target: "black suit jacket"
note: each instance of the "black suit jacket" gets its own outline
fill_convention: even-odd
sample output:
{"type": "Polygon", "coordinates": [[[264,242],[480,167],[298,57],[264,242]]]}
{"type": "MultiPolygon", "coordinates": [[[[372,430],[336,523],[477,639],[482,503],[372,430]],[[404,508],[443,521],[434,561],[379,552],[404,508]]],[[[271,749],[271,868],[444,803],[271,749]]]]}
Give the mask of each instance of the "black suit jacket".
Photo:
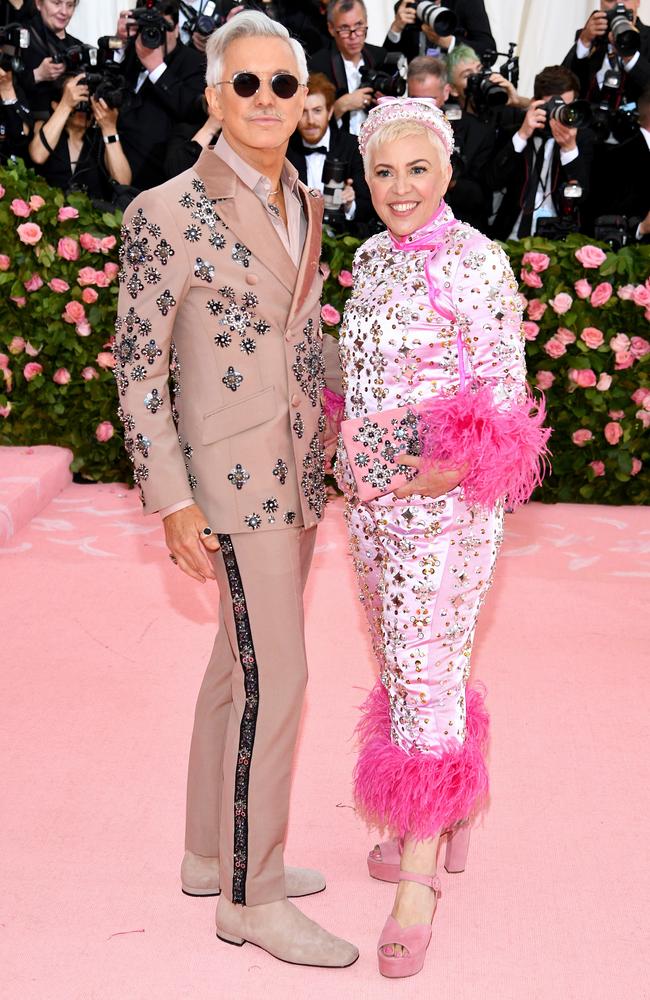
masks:
{"type": "Polygon", "coordinates": [[[451,121],[455,143],[452,179],[445,198],[457,218],[473,226],[483,232],[487,230],[491,196],[486,183],[486,170],[494,151],[495,141],[495,132],[491,127],[472,116],[465,114],[459,119],[451,121]]]}
{"type": "MultiPolygon", "coordinates": [[[[336,87],[336,99],[349,92],[343,59],[335,44],[328,47],[322,49],[309,58],[309,73],[323,73],[336,87]]],[[[366,67],[377,68],[383,62],[386,53],[384,48],[367,44],[362,51],[363,60],[366,67]]],[[[349,132],[349,112],[340,119],[339,125],[344,131],[349,132]]]]}
{"type": "Polygon", "coordinates": [[[80,40],[67,33],[62,40],[45,26],[39,13],[24,22],[24,27],[30,31],[30,47],[24,51],[21,57],[26,69],[19,76],[28,98],[32,112],[42,118],[47,118],[52,111],[51,102],[59,99],[59,94],[52,82],[35,83],[34,72],[46,57],[54,57],[71,48],[82,44],[80,40]]]}
{"type": "Polygon", "coordinates": [[[133,186],[141,190],[160,184],[166,179],[164,164],[169,138],[175,125],[180,122],[200,123],[205,120],[201,97],[205,86],[203,57],[192,48],[179,43],[166,58],[167,70],[155,84],[147,79],[136,94],[135,89],[142,67],[133,49],[128,51],[123,64],[123,70],[129,92],[120,113],[118,127],[123,147],[133,173],[133,186]]]}
{"type": "MultiPolygon", "coordinates": [[[[518,129],[513,126],[494,156],[486,174],[488,185],[494,190],[505,189],[502,200],[493,223],[491,235],[496,239],[507,240],[522,209],[527,178],[534,170],[535,152],[533,141],[530,140],[522,153],[517,153],[512,142],[512,137],[518,129]]],[[[552,156],[550,175],[550,188],[555,208],[559,215],[561,211],[561,190],[569,180],[575,180],[581,185],[585,199],[588,194],[594,147],[593,136],[589,129],[579,129],[577,137],[579,155],[565,168],[561,163],[559,146],[555,146],[552,156]]]]}
{"type": "MultiPolygon", "coordinates": [[[[563,61],[563,65],[573,71],[580,81],[580,96],[591,101],[598,99],[600,92],[595,74],[600,70],[607,50],[605,41],[593,46],[590,56],[583,59],[577,59],[577,43],[573,46],[563,61]]],[[[621,90],[627,100],[636,101],[641,94],[650,84],[650,28],[637,19],[637,26],[640,32],[640,57],[632,70],[628,74],[624,69],[621,90]]]]}
{"type": "Polygon", "coordinates": [[[644,219],[650,209],[650,150],[642,133],[639,133],[626,142],[615,145],[604,144],[597,147],[593,176],[593,189],[589,207],[591,224],[599,215],[623,215],[629,218],[633,235],[640,220],[644,219]]]}
{"type": "MultiPolygon", "coordinates": [[[[355,193],[356,209],[354,220],[349,225],[351,232],[375,217],[369,189],[365,179],[363,163],[355,137],[330,123],[330,141],[328,155],[348,163],[348,176],[352,181],[355,193]]],[[[303,151],[303,143],[300,134],[296,131],[290,141],[286,156],[297,169],[301,181],[307,185],[307,158],[303,151]]]]}
{"type": "MultiPolygon", "coordinates": [[[[492,33],[488,15],[485,9],[484,0],[446,0],[444,6],[453,10],[459,21],[459,27],[455,34],[457,44],[464,44],[469,46],[480,55],[489,49],[496,50],[497,46],[492,33]]],[[[420,54],[420,40],[421,32],[417,26],[408,26],[402,33],[399,43],[391,42],[387,35],[383,44],[386,51],[398,51],[403,53],[409,61],[420,54]]],[[[396,3],[395,10],[400,5],[396,3]]]]}

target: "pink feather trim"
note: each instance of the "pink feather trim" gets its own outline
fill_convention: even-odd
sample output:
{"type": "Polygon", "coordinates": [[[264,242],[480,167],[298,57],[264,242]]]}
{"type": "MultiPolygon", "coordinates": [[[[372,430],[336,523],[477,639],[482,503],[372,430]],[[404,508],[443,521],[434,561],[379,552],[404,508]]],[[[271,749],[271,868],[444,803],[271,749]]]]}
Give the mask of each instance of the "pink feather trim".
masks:
{"type": "Polygon", "coordinates": [[[344,412],[344,397],[325,387],[322,394],[323,410],[327,418],[337,425],[341,423],[344,412]]]}
{"type": "Polygon", "coordinates": [[[455,739],[444,740],[435,751],[429,753],[417,752],[410,754],[391,742],[388,694],[378,681],[362,707],[363,717],[357,728],[360,741],[360,750],[354,773],[354,788],[357,811],[369,824],[388,831],[390,835],[403,837],[409,832],[419,839],[432,837],[478,811],[488,794],[488,778],[484,755],[488,738],[489,717],[484,705],[484,688],[466,688],[467,732],[465,742],[461,744],[455,739]]]}
{"type": "Polygon", "coordinates": [[[541,481],[549,465],[547,443],[551,430],[543,426],[546,415],[544,397],[537,401],[528,390],[523,400],[501,410],[494,402],[491,387],[484,385],[478,389],[474,386],[467,387],[452,397],[439,397],[426,402],[420,408],[422,452],[425,469],[434,466],[445,468],[467,468],[462,484],[467,502],[492,508],[498,499],[506,497],[509,507],[514,508],[527,501],[541,481]]]}

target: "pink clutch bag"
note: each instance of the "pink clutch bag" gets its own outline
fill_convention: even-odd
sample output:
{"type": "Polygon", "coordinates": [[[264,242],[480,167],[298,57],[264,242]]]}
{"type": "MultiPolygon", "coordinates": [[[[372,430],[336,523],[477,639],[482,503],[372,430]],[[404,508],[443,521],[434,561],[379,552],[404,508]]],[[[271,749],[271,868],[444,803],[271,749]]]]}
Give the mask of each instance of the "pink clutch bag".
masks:
{"type": "Polygon", "coordinates": [[[417,469],[398,463],[395,457],[401,454],[420,455],[420,444],[418,430],[419,417],[414,406],[404,406],[354,419],[342,421],[341,432],[350,467],[354,476],[359,500],[366,501],[374,499],[400,488],[416,475],[417,469]]]}

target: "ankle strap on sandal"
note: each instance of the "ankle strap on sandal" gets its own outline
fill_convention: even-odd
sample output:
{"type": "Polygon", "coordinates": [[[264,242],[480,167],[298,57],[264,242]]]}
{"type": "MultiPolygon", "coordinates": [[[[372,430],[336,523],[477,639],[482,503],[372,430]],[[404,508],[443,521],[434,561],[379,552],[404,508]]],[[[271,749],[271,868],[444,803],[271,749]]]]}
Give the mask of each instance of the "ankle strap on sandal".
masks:
{"type": "Polygon", "coordinates": [[[400,871],[399,880],[413,882],[425,885],[437,892],[439,892],[441,888],[440,878],[436,875],[432,876],[425,875],[423,874],[400,871]]]}

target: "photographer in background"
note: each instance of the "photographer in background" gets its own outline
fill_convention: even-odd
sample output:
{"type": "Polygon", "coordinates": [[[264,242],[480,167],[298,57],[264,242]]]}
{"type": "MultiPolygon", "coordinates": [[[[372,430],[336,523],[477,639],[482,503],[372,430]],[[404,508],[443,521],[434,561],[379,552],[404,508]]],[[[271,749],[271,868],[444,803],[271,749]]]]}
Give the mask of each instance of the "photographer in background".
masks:
{"type": "Polygon", "coordinates": [[[366,44],[368,28],[367,10],[363,0],[330,0],[327,10],[328,28],[332,40],[330,46],[319,51],[309,61],[310,73],[322,73],[336,86],[336,100],[334,106],[334,116],[343,129],[356,136],[374,101],[374,92],[372,86],[364,86],[361,72],[364,67],[375,68],[383,63],[385,52],[383,48],[366,44]]]}
{"type": "Polygon", "coordinates": [[[206,117],[204,122],[198,129],[195,124],[179,123],[174,127],[167,144],[164,166],[164,173],[167,179],[174,177],[193,166],[197,161],[203,150],[214,146],[221,132],[221,120],[217,118],[207,109],[207,101],[204,110],[206,117]]]}
{"type": "Polygon", "coordinates": [[[66,73],[65,53],[69,50],[82,45],[81,41],[68,33],[67,28],[78,4],[79,0],[35,0],[36,12],[25,24],[30,33],[31,44],[24,57],[25,69],[22,79],[34,114],[43,118],[47,117],[50,111],[52,101],[57,95],[57,88],[52,85],[66,73]]]}
{"type": "Polygon", "coordinates": [[[153,9],[137,8],[132,12],[128,22],[130,37],[122,67],[127,86],[127,93],[118,124],[125,152],[133,171],[133,185],[142,191],[163,182],[165,178],[164,164],[168,141],[176,124],[180,122],[193,123],[198,127],[204,119],[202,97],[205,86],[205,66],[203,57],[193,49],[182,44],[179,39],[178,19],[179,13],[177,0],[159,0],[153,9]]]}
{"type": "Polygon", "coordinates": [[[458,106],[445,107],[450,95],[446,64],[443,60],[429,56],[422,56],[411,60],[408,70],[408,96],[432,98],[440,109],[446,110],[453,130],[455,147],[452,156],[452,177],[445,198],[457,218],[484,232],[488,225],[490,196],[485,184],[485,172],[495,146],[495,131],[471,115],[464,114],[458,106]]]}
{"type": "MultiPolygon", "coordinates": [[[[496,50],[497,46],[492,34],[488,15],[485,9],[484,0],[449,0],[442,5],[451,10],[458,22],[453,34],[441,35],[426,23],[418,22],[417,9],[419,4],[411,0],[401,0],[395,6],[395,16],[384,42],[385,51],[400,51],[410,60],[419,55],[437,55],[450,52],[459,44],[468,45],[480,54],[488,50],[496,50]]],[[[429,4],[429,9],[435,5],[429,4]]]]}
{"type": "Polygon", "coordinates": [[[576,74],[580,82],[580,96],[591,101],[598,100],[606,74],[612,70],[620,72],[620,79],[617,106],[626,101],[635,101],[650,83],[650,28],[643,24],[638,16],[639,0],[624,0],[621,4],[613,0],[600,0],[600,10],[592,13],[583,28],[577,35],[576,42],[562,63],[576,74]],[[611,31],[610,20],[615,13],[622,19],[627,15],[633,18],[627,27],[622,20],[618,21],[615,32],[611,31]]]}
{"type": "Polygon", "coordinates": [[[593,135],[588,128],[571,128],[561,122],[557,106],[551,115],[549,102],[558,97],[568,106],[578,98],[579,82],[573,73],[560,65],[546,68],[535,77],[534,97],[520,126],[513,126],[494,156],[488,172],[488,183],[494,190],[505,189],[492,226],[492,237],[502,240],[521,238],[535,234],[539,219],[561,217],[566,207],[562,199],[565,186],[574,181],[582,188],[583,200],[587,193],[593,154],[593,135]]]}
{"type": "Polygon", "coordinates": [[[520,95],[511,81],[501,74],[488,68],[473,49],[465,45],[460,45],[455,47],[446,58],[451,94],[457,101],[464,113],[478,119],[488,125],[495,133],[502,128],[507,128],[521,121],[522,113],[530,104],[530,100],[520,95]],[[496,91],[498,102],[493,104],[485,95],[488,90],[496,91]]]}
{"type": "Polygon", "coordinates": [[[35,11],[33,0],[0,0],[0,27],[4,26],[11,23],[24,23],[26,20],[34,15],[35,11]]]}
{"type": "Polygon", "coordinates": [[[4,165],[11,156],[26,158],[31,133],[32,117],[25,95],[11,70],[2,68],[0,62],[0,165],[4,165]]]}
{"type": "Polygon", "coordinates": [[[105,100],[90,97],[85,72],[59,81],[59,99],[52,102],[52,114],[46,122],[37,122],[29,150],[32,163],[49,184],[65,191],[82,189],[93,199],[111,200],[111,179],[122,186],[131,184],[131,169],[122,148],[117,128],[118,110],[109,107],[105,100]]]}

